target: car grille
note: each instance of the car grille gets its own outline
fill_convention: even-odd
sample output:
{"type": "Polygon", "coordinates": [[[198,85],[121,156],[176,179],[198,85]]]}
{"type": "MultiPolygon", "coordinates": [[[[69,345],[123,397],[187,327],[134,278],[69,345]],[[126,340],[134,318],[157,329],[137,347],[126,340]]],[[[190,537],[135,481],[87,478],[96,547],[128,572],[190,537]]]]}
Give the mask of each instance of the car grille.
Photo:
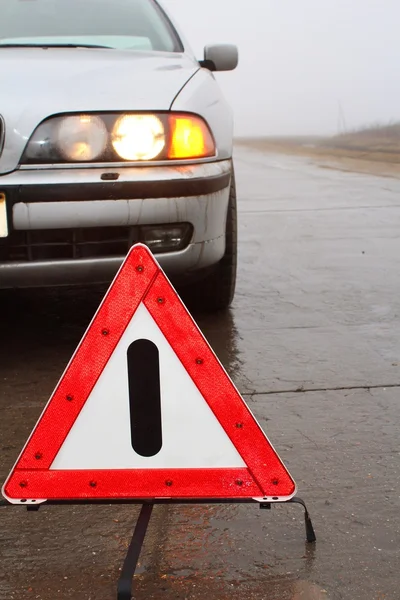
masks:
{"type": "Polygon", "coordinates": [[[5,125],[3,117],[0,114],[0,156],[1,156],[4,144],[5,136],[5,125]]]}
{"type": "Polygon", "coordinates": [[[65,260],[119,257],[126,255],[131,245],[139,240],[139,227],[100,227],[98,228],[62,229],[50,230],[12,231],[8,237],[0,240],[0,262],[29,262],[55,260],[65,260]]]}

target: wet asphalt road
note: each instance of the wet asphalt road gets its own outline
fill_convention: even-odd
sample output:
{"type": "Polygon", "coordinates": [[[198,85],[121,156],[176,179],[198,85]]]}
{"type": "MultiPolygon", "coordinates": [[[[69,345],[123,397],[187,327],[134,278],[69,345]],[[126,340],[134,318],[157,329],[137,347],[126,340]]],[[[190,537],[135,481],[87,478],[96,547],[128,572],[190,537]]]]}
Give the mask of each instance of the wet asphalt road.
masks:
{"type": "MultiPolygon", "coordinates": [[[[264,154],[237,148],[236,163],[240,207],[240,251],[238,291],[232,310],[225,316],[196,316],[200,325],[298,483],[299,492],[309,505],[318,537],[317,545],[305,545],[301,508],[279,505],[271,511],[259,511],[256,506],[156,507],[135,582],[135,599],[252,600],[396,600],[400,599],[400,462],[398,429],[400,418],[400,237],[400,180],[347,173],[315,167],[308,159],[264,154]]],[[[0,600],[108,600],[115,598],[118,573],[138,510],[134,507],[47,507],[34,514],[20,509],[0,508],[0,600]]],[[[0,405],[0,479],[4,480],[96,308],[104,290],[1,292],[0,405]]]]}

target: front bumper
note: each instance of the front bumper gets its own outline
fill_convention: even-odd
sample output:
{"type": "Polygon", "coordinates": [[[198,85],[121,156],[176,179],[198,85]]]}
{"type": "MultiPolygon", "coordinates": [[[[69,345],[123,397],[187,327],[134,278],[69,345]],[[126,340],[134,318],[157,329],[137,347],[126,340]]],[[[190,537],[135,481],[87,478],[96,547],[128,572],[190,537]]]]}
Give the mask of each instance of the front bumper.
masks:
{"type": "MultiPolygon", "coordinates": [[[[183,277],[218,262],[222,258],[225,248],[225,230],[231,172],[231,161],[221,161],[194,165],[71,169],[23,169],[0,177],[0,190],[6,197],[9,236],[0,240],[0,247],[10,244],[14,232],[25,232],[28,239],[31,232],[58,230],[82,231],[86,228],[127,228],[134,232],[138,226],[189,223],[193,226],[193,237],[183,250],[158,254],[157,259],[169,275],[183,277]]],[[[70,258],[38,260],[26,259],[0,260],[0,288],[107,282],[114,276],[128,250],[129,245],[118,255],[83,258],[76,256],[70,258]]]]}

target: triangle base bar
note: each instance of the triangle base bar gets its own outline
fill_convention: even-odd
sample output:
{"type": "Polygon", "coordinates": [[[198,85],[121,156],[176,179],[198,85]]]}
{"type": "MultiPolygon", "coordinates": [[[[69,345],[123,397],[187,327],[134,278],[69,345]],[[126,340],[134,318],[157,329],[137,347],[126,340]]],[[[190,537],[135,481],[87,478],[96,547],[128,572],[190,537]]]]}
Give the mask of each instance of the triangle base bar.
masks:
{"type": "Polygon", "coordinates": [[[287,500],[281,497],[277,486],[271,481],[270,485],[262,490],[255,482],[248,469],[241,468],[220,469],[187,469],[115,470],[111,471],[91,470],[72,471],[52,470],[31,470],[16,469],[5,486],[6,495],[11,498],[22,498],[28,501],[41,499],[54,500],[106,499],[165,498],[177,497],[182,498],[252,498],[269,496],[287,500]]]}

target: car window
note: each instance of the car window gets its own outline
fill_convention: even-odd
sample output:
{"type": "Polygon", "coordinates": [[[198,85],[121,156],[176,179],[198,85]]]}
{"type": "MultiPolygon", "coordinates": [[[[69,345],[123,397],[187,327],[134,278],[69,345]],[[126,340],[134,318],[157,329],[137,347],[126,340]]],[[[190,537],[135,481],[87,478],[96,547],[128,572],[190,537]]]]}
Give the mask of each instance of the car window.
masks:
{"type": "Polygon", "coordinates": [[[102,46],[121,49],[148,50],[172,52],[182,50],[180,42],[175,31],[169,21],[154,0],[0,0],[0,45],[75,45],[102,46]]]}

